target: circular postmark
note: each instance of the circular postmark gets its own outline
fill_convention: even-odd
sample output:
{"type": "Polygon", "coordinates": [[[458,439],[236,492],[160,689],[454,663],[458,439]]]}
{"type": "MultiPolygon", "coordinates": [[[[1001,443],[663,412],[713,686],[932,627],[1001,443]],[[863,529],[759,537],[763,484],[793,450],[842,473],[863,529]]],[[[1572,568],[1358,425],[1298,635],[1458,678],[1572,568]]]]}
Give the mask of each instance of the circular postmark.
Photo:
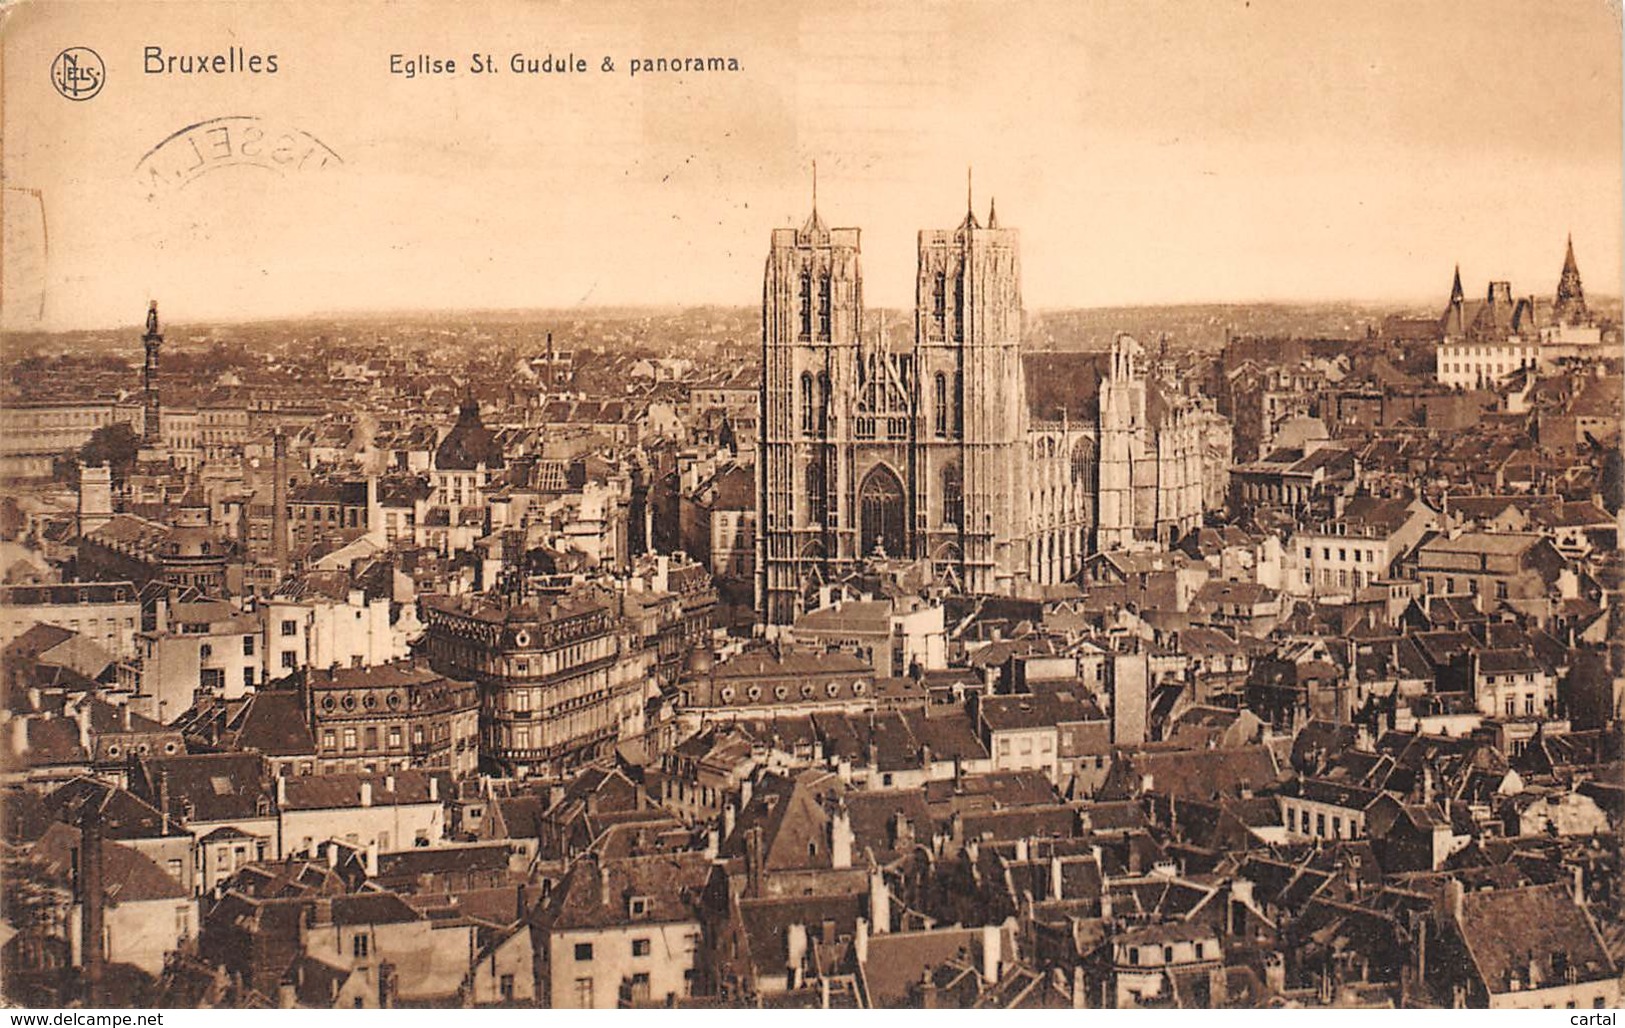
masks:
{"type": "Polygon", "coordinates": [[[318,138],[288,123],[256,116],[227,116],[196,122],[169,135],[144,155],[134,168],[138,180],[147,190],[150,199],[173,189],[183,188],[205,174],[228,167],[252,167],[282,175],[327,171],[343,164],[342,158],[318,138]]]}
{"type": "Polygon", "coordinates": [[[91,99],[101,91],[106,79],[105,65],[97,52],[89,47],[73,46],[61,51],[52,62],[50,72],[52,85],[63,97],[75,101],[83,101],[91,99]]]}

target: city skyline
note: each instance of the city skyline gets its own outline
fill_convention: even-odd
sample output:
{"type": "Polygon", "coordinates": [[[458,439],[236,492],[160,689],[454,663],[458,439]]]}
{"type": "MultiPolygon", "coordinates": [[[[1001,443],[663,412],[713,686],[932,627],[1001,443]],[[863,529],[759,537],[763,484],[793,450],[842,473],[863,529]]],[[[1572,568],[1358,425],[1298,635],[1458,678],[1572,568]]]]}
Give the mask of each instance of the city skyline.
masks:
{"type": "MultiPolygon", "coordinates": [[[[821,209],[831,224],[863,228],[869,307],[909,307],[915,232],[954,225],[963,213],[965,166],[974,165],[977,210],[998,198],[1002,222],[1022,230],[1028,310],[1200,303],[1380,302],[1415,307],[1441,298],[1458,263],[1468,284],[1509,279],[1519,295],[1549,293],[1569,234],[1596,295],[1620,292],[1620,71],[1616,15],[1603,5],[1368,7],[1313,12],[1268,2],[1207,8],[1031,5],[995,18],[967,4],[940,3],[926,14],[846,3],[815,12],[754,11],[719,30],[703,2],[660,10],[473,7],[457,26],[440,25],[429,7],[406,6],[376,40],[342,30],[332,14],[256,6],[232,10],[236,39],[282,55],[277,78],[186,81],[137,73],[142,42],[217,49],[228,17],[207,9],[114,12],[92,31],[62,11],[28,11],[6,42],[7,187],[39,190],[51,248],[31,253],[27,225],[8,224],[6,328],[115,328],[154,296],[183,321],[255,321],[340,312],[449,311],[752,304],[769,231],[805,219],[817,160],[821,209]],[[224,168],[152,197],[133,171],[138,158],[184,125],[223,115],[273,120],[315,137],[343,160],[319,174],[268,175],[252,166],[224,168]],[[742,72],[571,80],[466,75],[408,80],[388,73],[388,53],[548,52],[630,55],[656,41],[678,53],[738,53],[742,72]],[[110,64],[107,90],[65,113],[32,55],[95,42],[110,64]]],[[[28,213],[29,199],[9,190],[7,211],[28,213]]]]}

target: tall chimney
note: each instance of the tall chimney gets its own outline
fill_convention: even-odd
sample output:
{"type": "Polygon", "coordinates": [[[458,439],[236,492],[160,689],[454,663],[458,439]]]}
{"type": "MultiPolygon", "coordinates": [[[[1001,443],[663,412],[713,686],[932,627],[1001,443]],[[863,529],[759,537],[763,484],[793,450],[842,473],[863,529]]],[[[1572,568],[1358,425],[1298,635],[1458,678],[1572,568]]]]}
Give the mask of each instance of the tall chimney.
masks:
{"type": "Polygon", "coordinates": [[[159,771],[158,792],[158,804],[162,817],[162,824],[163,834],[167,835],[169,831],[170,816],[170,778],[168,769],[163,769],[159,771]]]}
{"type": "Polygon", "coordinates": [[[81,962],[85,978],[86,1005],[95,1008],[105,1005],[101,994],[104,963],[103,934],[104,895],[101,810],[95,802],[85,803],[81,822],[79,898],[81,906],[81,962]]]}
{"type": "Polygon", "coordinates": [[[363,780],[360,784],[360,806],[365,807],[371,807],[373,799],[372,782],[363,780]]]}
{"type": "Polygon", "coordinates": [[[764,856],[762,850],[762,829],[758,825],[747,830],[745,839],[747,882],[747,896],[758,897],[762,895],[762,861],[764,856]]]}
{"type": "Polygon", "coordinates": [[[273,436],[272,532],[273,558],[278,577],[286,572],[288,561],[288,501],[287,492],[288,476],[287,471],[288,443],[286,437],[279,428],[273,436]]]}

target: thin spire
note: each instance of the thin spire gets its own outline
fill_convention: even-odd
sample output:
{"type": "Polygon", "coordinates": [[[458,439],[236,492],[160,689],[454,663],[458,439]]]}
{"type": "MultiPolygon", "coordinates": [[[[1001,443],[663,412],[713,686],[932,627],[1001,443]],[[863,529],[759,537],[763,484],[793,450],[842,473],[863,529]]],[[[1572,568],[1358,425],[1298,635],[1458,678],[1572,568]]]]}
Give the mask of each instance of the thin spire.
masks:
{"type": "Polygon", "coordinates": [[[817,209],[817,167],[816,158],[812,162],[812,212],[816,217],[817,209]]]}
{"type": "Polygon", "coordinates": [[[975,216],[973,206],[972,179],[972,171],[971,166],[967,165],[967,200],[966,215],[960,226],[960,230],[964,231],[981,227],[975,216]]]}
{"type": "Polygon", "coordinates": [[[989,229],[997,228],[996,198],[990,197],[990,209],[988,225],[989,229]]]}
{"type": "Polygon", "coordinates": [[[1458,305],[1464,301],[1464,295],[1458,262],[1455,269],[1450,301],[1451,305],[1458,305]]]}

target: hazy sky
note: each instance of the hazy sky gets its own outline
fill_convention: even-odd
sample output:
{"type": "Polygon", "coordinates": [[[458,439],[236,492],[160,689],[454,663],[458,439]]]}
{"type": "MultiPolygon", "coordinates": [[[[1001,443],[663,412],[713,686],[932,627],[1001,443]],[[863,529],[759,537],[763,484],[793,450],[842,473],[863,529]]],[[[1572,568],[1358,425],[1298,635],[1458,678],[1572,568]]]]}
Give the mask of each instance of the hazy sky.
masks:
{"type": "Polygon", "coordinates": [[[1028,307],[1326,298],[1442,302],[1457,260],[1470,293],[1497,277],[1521,293],[1551,294],[1571,230],[1588,288],[1616,294],[1621,276],[1620,21],[1607,0],[1107,3],[676,3],[652,4],[35,4],[12,10],[4,32],[5,324],[60,328],[136,323],[150,296],[175,320],[223,320],[338,310],[758,302],[769,230],[806,217],[813,159],[826,220],[862,228],[867,303],[911,304],[916,230],[955,225],[964,213],[966,165],[973,165],[978,211],[995,195],[1002,224],[1021,228],[1028,307]],[[161,141],[186,125],[234,115],[319,139],[343,160],[319,172],[277,172],[243,160],[154,194],[136,166],[161,141]],[[276,53],[277,74],[147,75],[145,46],[171,53],[276,53]],[[94,47],[108,68],[100,95],[72,103],[51,88],[51,59],[66,46],[94,47]],[[741,72],[628,77],[631,57],[737,56],[741,72]],[[523,77],[506,69],[512,52],[585,56],[587,74],[523,77]],[[405,78],[388,73],[391,53],[455,58],[457,76],[405,78]],[[472,52],[496,57],[499,75],[470,75],[472,52]]]}

